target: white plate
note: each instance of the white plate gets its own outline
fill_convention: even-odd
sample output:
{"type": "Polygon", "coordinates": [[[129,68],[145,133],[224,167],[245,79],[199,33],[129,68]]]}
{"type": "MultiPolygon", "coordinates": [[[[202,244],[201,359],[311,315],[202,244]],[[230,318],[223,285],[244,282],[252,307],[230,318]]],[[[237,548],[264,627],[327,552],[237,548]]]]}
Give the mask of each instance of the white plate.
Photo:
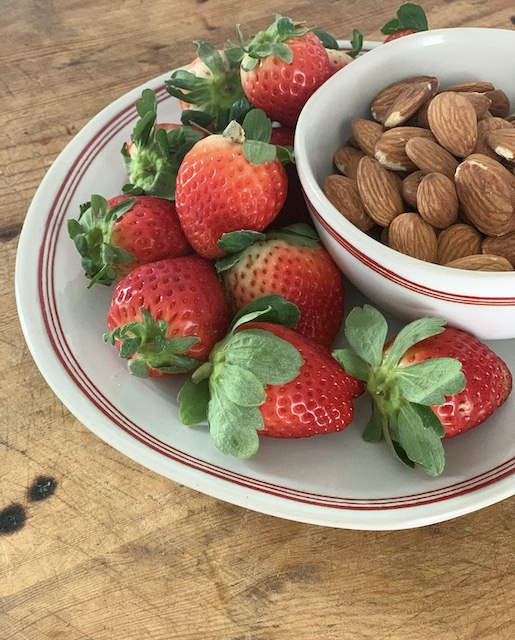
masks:
{"type": "MultiPolygon", "coordinates": [[[[101,340],[112,289],[98,285],[88,291],[77,251],[67,234],[66,222],[93,193],[114,197],[126,180],[120,150],[123,142],[128,140],[137,117],[134,106],[145,86],[156,90],[159,99],[159,121],[179,121],[178,102],[167,94],[163,85],[170,72],[126,94],[98,114],[64,149],[45,176],[29,209],[20,240],[16,268],[16,290],[18,309],[24,334],[37,366],[58,397],[84,425],[119,451],[148,468],[179,483],[228,502],[271,515],[303,522],[350,529],[381,530],[410,528],[446,520],[489,505],[515,494],[515,465],[515,394],[486,424],[446,444],[447,467],[443,475],[433,479],[419,470],[409,470],[392,458],[383,444],[365,444],[360,437],[369,414],[366,398],[358,400],[356,421],[342,433],[292,441],[262,438],[259,453],[249,461],[240,461],[221,454],[214,446],[205,427],[186,428],[178,422],[176,396],[180,381],[168,379],[142,381],[130,376],[114,349],[101,340]]],[[[515,343],[506,341],[491,344],[515,372],[515,343]]],[[[349,287],[346,306],[366,301],[349,287]]]]}

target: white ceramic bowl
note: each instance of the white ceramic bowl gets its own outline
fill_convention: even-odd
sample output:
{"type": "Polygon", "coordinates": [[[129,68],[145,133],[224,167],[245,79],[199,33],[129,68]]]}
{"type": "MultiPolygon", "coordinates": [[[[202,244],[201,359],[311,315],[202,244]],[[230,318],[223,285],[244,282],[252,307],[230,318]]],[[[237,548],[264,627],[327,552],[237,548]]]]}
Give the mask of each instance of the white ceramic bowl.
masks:
{"type": "Polygon", "coordinates": [[[332,159],[335,150],[347,142],[350,132],[350,122],[353,117],[370,117],[370,104],[374,96],[384,87],[400,79],[416,75],[434,75],[440,79],[440,87],[468,79],[487,80],[506,92],[515,108],[515,80],[511,71],[510,61],[515,57],[515,33],[505,30],[470,28],[458,28],[429,31],[411,35],[380,46],[360,57],[329,79],[310,99],[301,113],[296,130],[295,149],[299,177],[315,224],[325,244],[346,276],[374,303],[405,321],[426,315],[446,318],[448,323],[473,333],[483,340],[515,338],[515,273],[493,273],[466,271],[423,262],[395,251],[366,235],[343,217],[324,195],[321,186],[325,177],[335,171],[332,159]]]}

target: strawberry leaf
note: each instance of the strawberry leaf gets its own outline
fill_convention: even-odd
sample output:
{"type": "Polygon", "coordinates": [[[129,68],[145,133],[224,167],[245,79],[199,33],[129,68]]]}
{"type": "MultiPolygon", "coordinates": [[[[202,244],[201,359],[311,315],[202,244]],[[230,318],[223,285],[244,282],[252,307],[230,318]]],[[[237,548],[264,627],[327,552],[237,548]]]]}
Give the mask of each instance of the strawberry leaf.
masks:
{"type": "Polygon", "coordinates": [[[442,473],[445,465],[445,456],[441,437],[435,431],[432,420],[428,421],[428,413],[420,410],[416,404],[409,403],[400,407],[397,418],[395,431],[397,435],[399,444],[410,461],[421,466],[429,475],[435,476],[442,473]]]}
{"type": "Polygon", "coordinates": [[[256,407],[261,405],[266,399],[266,395],[262,384],[259,378],[250,368],[245,368],[250,365],[244,361],[243,366],[226,361],[219,365],[217,375],[218,376],[217,383],[225,389],[227,396],[230,401],[245,407],[256,407]]]}
{"type": "Polygon", "coordinates": [[[372,366],[377,366],[381,363],[383,356],[383,349],[388,329],[387,323],[385,319],[379,311],[370,305],[365,305],[363,308],[356,307],[351,310],[347,317],[345,324],[345,334],[350,345],[355,352],[359,356],[367,363],[372,366]]]}
{"type": "Polygon", "coordinates": [[[371,367],[364,359],[347,349],[338,349],[333,352],[333,357],[342,365],[346,372],[358,379],[366,382],[369,379],[371,367]]]}
{"type": "Polygon", "coordinates": [[[385,35],[391,35],[405,29],[412,29],[416,31],[425,31],[429,29],[428,24],[427,17],[423,9],[420,5],[412,3],[405,3],[399,7],[396,18],[391,20],[382,27],[381,33],[385,35]]]}
{"type": "Polygon", "coordinates": [[[233,330],[245,322],[251,321],[264,321],[282,325],[289,328],[294,328],[298,322],[300,317],[300,312],[298,307],[293,303],[286,300],[281,295],[271,294],[255,299],[234,315],[231,325],[230,330],[233,330]]]}
{"type": "Polygon", "coordinates": [[[397,335],[385,359],[385,365],[389,367],[395,367],[406,351],[412,346],[422,340],[438,334],[442,332],[445,324],[445,320],[437,318],[430,318],[424,317],[410,323],[401,329],[397,335]]]}
{"type": "Polygon", "coordinates": [[[339,50],[340,48],[336,39],[330,34],[322,30],[317,28],[313,28],[312,31],[319,39],[323,43],[324,48],[328,49],[339,50]]]}
{"type": "Polygon", "coordinates": [[[461,369],[461,363],[453,358],[434,358],[398,370],[399,380],[399,387],[402,394],[408,401],[424,405],[439,405],[445,403],[446,397],[461,392],[465,387],[465,377],[461,369]]]}
{"type": "Polygon", "coordinates": [[[363,47],[363,35],[358,29],[354,29],[352,33],[352,38],[350,42],[351,44],[351,50],[346,52],[350,57],[355,58],[359,55],[363,47]]]}
{"type": "Polygon", "coordinates": [[[207,420],[207,409],[210,397],[209,386],[209,379],[205,378],[195,382],[190,378],[184,384],[179,391],[178,396],[178,400],[180,404],[179,415],[181,422],[185,425],[195,425],[207,420]]]}
{"type": "Polygon", "coordinates": [[[221,385],[212,385],[210,398],[208,406],[207,415],[211,437],[215,445],[221,452],[239,458],[245,459],[254,455],[259,447],[259,439],[257,431],[263,429],[263,420],[258,407],[248,407],[237,404],[230,400],[221,385]]]}
{"type": "MultiPolygon", "coordinates": [[[[256,329],[249,329],[235,334],[231,340],[230,347],[225,356],[226,362],[239,369],[247,367],[262,384],[280,384],[302,365],[302,359],[298,351],[286,341],[278,339],[275,335],[268,331],[256,329]],[[255,346],[259,344],[259,350],[255,346]]],[[[265,400],[263,397],[259,404],[265,400]]]]}
{"type": "Polygon", "coordinates": [[[363,432],[362,437],[366,442],[372,443],[381,442],[383,435],[383,428],[380,414],[374,407],[370,418],[363,432]]]}

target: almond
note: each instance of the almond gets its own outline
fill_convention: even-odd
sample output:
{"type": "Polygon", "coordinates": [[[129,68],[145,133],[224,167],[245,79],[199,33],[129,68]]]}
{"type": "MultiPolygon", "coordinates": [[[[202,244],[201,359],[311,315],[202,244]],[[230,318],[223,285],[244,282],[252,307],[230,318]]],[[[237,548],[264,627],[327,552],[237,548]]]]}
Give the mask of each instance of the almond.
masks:
{"type": "Polygon", "coordinates": [[[489,132],[504,128],[511,129],[512,127],[508,121],[502,118],[491,116],[493,117],[481,119],[477,124],[478,130],[477,142],[472,153],[479,153],[487,155],[498,160],[497,155],[489,144],[487,136],[489,132]]]}
{"type": "Polygon", "coordinates": [[[446,264],[452,261],[469,255],[481,253],[483,238],[482,234],[476,229],[470,225],[458,222],[449,226],[438,235],[438,243],[437,262],[440,264],[446,264]]]}
{"type": "Polygon", "coordinates": [[[514,271],[514,269],[510,262],[505,257],[489,254],[477,254],[463,257],[446,264],[445,266],[468,270],[482,271],[503,272],[514,271]]]}
{"type": "Polygon", "coordinates": [[[429,104],[427,115],[430,128],[439,143],[454,156],[464,157],[472,153],[477,141],[477,119],[475,110],[470,101],[458,93],[447,91],[436,95],[429,104]]]}
{"type": "Polygon", "coordinates": [[[382,165],[391,170],[398,171],[413,171],[418,168],[408,156],[405,151],[406,142],[413,137],[422,137],[434,140],[433,134],[426,129],[412,126],[405,126],[401,127],[396,127],[385,131],[378,140],[375,147],[375,157],[382,165]]]}
{"type": "Polygon", "coordinates": [[[357,186],[355,181],[345,176],[335,174],[327,177],[324,182],[323,191],[328,199],[338,211],[357,227],[363,231],[367,231],[371,229],[375,223],[366,212],[361,200],[357,186]]]}
{"type": "Polygon", "coordinates": [[[499,255],[507,259],[511,264],[515,266],[515,231],[514,231],[502,236],[496,237],[488,237],[483,240],[481,249],[483,253],[499,255]]]}
{"type": "Polygon", "coordinates": [[[390,225],[388,231],[388,243],[391,248],[415,258],[429,262],[435,262],[437,254],[437,237],[433,227],[421,218],[419,214],[415,213],[402,213],[395,218],[390,225]]]}
{"type": "Polygon", "coordinates": [[[488,144],[497,155],[509,161],[515,160],[515,128],[511,127],[489,131],[486,135],[486,140],[488,144]]]}
{"type": "Polygon", "coordinates": [[[442,89],[442,92],[446,91],[469,92],[475,92],[482,93],[496,89],[493,84],[489,82],[483,81],[477,81],[473,80],[471,81],[464,81],[447,87],[442,89]]]}
{"type": "Polygon", "coordinates": [[[352,134],[354,141],[363,152],[373,157],[375,153],[375,146],[378,140],[381,136],[384,130],[380,124],[363,118],[354,118],[351,123],[352,134]]]}
{"type": "Polygon", "coordinates": [[[333,159],[336,168],[344,175],[355,180],[358,163],[365,154],[362,150],[351,146],[345,146],[338,149],[335,153],[333,159]]]}
{"type": "Polygon", "coordinates": [[[437,78],[432,76],[417,76],[404,79],[391,84],[378,93],[372,102],[371,107],[372,117],[377,121],[382,123],[400,93],[410,85],[425,82],[430,82],[436,91],[438,84],[437,78]]]}
{"type": "Polygon", "coordinates": [[[416,166],[425,173],[441,173],[452,179],[459,163],[457,159],[448,151],[436,142],[427,138],[416,137],[409,140],[406,144],[405,149],[406,153],[416,166]]]}
{"type": "Polygon", "coordinates": [[[385,128],[389,128],[398,126],[404,123],[430,98],[435,95],[436,87],[432,81],[422,81],[411,84],[403,89],[385,115],[383,123],[385,128]]]}
{"type": "Polygon", "coordinates": [[[485,92],[485,95],[493,102],[489,109],[492,115],[503,118],[507,117],[510,113],[510,101],[508,97],[505,92],[499,89],[493,89],[493,90],[485,92]]]}
{"type": "Polygon", "coordinates": [[[455,222],[457,220],[459,204],[455,186],[452,180],[443,174],[437,173],[428,173],[420,182],[417,192],[417,209],[423,219],[437,229],[444,229],[455,222]]]}
{"type": "Polygon", "coordinates": [[[460,202],[466,214],[473,224],[485,235],[494,236],[502,235],[515,229],[515,176],[498,162],[480,154],[473,154],[460,164],[455,173],[455,184],[460,202]]]}
{"type": "Polygon", "coordinates": [[[406,176],[403,180],[401,186],[401,196],[406,204],[415,209],[417,208],[417,193],[418,187],[425,174],[420,170],[416,170],[406,176]]]}
{"type": "Polygon", "coordinates": [[[374,158],[366,156],[359,161],[357,172],[357,184],[360,196],[366,211],[375,222],[382,226],[388,226],[396,216],[404,211],[404,206],[400,192],[399,183],[395,174],[386,169],[374,158]]]}
{"type": "Polygon", "coordinates": [[[457,94],[462,96],[469,100],[474,108],[476,114],[476,118],[479,119],[483,117],[489,110],[492,105],[492,101],[486,94],[472,91],[458,91],[457,94]]]}

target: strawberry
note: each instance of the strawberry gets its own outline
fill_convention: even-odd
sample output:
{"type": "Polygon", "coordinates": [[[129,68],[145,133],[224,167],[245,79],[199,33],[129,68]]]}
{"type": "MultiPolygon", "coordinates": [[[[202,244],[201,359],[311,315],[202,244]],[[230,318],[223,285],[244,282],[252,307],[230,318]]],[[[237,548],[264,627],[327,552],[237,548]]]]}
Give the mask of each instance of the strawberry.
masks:
{"type": "Polygon", "coordinates": [[[409,466],[420,465],[429,475],[438,475],[444,471],[445,457],[442,439],[458,435],[484,422],[507,399],[512,387],[512,376],[505,363],[489,348],[472,335],[452,327],[444,327],[445,321],[435,318],[422,318],[406,325],[393,340],[385,344],[388,328],[385,318],[373,307],[366,305],[362,308],[356,307],[349,313],[345,325],[346,336],[353,351],[338,349],[332,353],[349,373],[364,381],[373,403],[372,415],[363,435],[365,441],[376,442],[384,438],[396,456],[409,466]]]}
{"type": "Polygon", "coordinates": [[[99,195],[92,195],[91,201],[82,205],[78,220],[72,219],[68,220],[68,231],[82,257],[82,265],[86,275],[91,281],[89,287],[96,283],[111,285],[113,281],[139,264],[151,262],[164,258],[181,256],[194,252],[182,231],[174,202],[150,196],[134,196],[121,195],[107,200],[99,195]]]}
{"type": "Polygon", "coordinates": [[[274,22],[267,30],[259,32],[246,45],[240,29],[238,29],[239,44],[226,48],[227,55],[241,64],[241,81],[244,92],[251,104],[265,111],[270,118],[287,126],[294,127],[303,106],[315,90],[332,75],[331,65],[324,46],[315,33],[289,18],[277,15],[274,22]]]}
{"type": "Polygon", "coordinates": [[[231,311],[235,313],[248,305],[251,301],[268,294],[276,294],[297,305],[300,311],[300,319],[295,328],[301,334],[326,346],[330,346],[341,326],[344,314],[344,288],[342,274],[326,249],[322,246],[315,230],[310,225],[298,224],[281,230],[262,233],[235,232],[223,236],[219,244],[229,252],[228,256],[219,260],[216,265],[227,295],[231,311]]]}
{"type": "Polygon", "coordinates": [[[175,123],[157,123],[157,98],[155,92],[150,89],[144,89],[141,98],[135,105],[139,118],[134,127],[130,140],[123,145],[121,152],[129,182],[124,186],[123,191],[135,195],[151,195],[173,200],[175,196],[175,187],[178,168],[186,152],[199,140],[204,137],[205,133],[193,127],[175,123]]]}
{"type": "Polygon", "coordinates": [[[351,41],[351,48],[347,51],[341,50],[337,40],[332,36],[326,32],[315,28],[313,31],[321,41],[326,50],[330,63],[332,74],[349,64],[354,58],[358,56],[362,49],[363,43],[363,35],[358,29],[353,29],[353,36],[351,41]]]}
{"type": "Polygon", "coordinates": [[[225,334],[229,325],[230,317],[222,288],[212,264],[196,255],[167,259],[139,266],[124,277],[114,289],[107,317],[108,330],[103,339],[118,348],[121,357],[128,358],[129,372],[140,377],[153,377],[173,375],[191,370],[207,359],[212,348],[225,334]]]}
{"type": "Polygon", "coordinates": [[[421,6],[413,3],[405,3],[399,7],[396,18],[391,20],[382,27],[381,33],[387,36],[384,40],[384,43],[418,32],[428,30],[428,22],[425,12],[421,6]]]}
{"type": "Polygon", "coordinates": [[[500,406],[507,400],[512,388],[512,376],[506,364],[487,346],[472,335],[453,327],[445,327],[443,332],[423,340],[407,350],[397,365],[404,368],[429,359],[440,357],[456,358],[462,365],[462,371],[466,380],[466,386],[463,391],[446,398],[444,403],[431,407],[444,427],[446,438],[454,437],[484,422],[500,406]]]}
{"type": "Polygon", "coordinates": [[[236,316],[226,337],[214,347],[209,360],[195,371],[179,392],[180,420],[189,426],[207,420],[211,436],[215,444],[222,452],[245,459],[255,454],[259,446],[259,436],[282,438],[298,438],[341,431],[352,421],[354,414],[353,401],[363,393],[363,383],[346,373],[327,348],[309,340],[290,328],[298,319],[298,308],[278,296],[266,296],[257,300],[236,316]]]}
{"type": "Polygon", "coordinates": [[[184,112],[183,116],[205,127],[212,127],[217,132],[222,132],[234,117],[232,112],[235,103],[243,99],[244,95],[240,77],[239,65],[231,61],[223,50],[217,50],[210,42],[200,41],[197,45],[197,56],[186,69],[182,69],[175,71],[166,83],[168,93],[180,100],[180,105],[184,112]]]}
{"type": "Polygon", "coordinates": [[[405,36],[413,34],[419,32],[415,29],[400,29],[400,30],[393,33],[389,35],[384,39],[383,43],[386,43],[397,39],[405,36]]]}
{"type": "Polygon", "coordinates": [[[252,109],[243,120],[243,127],[235,121],[231,122],[223,133],[211,135],[200,141],[186,154],[178,172],[176,191],[176,206],[182,227],[190,243],[199,254],[208,259],[221,257],[225,253],[218,247],[218,241],[224,233],[242,229],[261,231],[277,216],[285,201],[288,186],[286,172],[277,154],[277,147],[268,143],[273,125],[261,110],[252,109]],[[259,137],[254,139],[254,130],[259,137]]]}

